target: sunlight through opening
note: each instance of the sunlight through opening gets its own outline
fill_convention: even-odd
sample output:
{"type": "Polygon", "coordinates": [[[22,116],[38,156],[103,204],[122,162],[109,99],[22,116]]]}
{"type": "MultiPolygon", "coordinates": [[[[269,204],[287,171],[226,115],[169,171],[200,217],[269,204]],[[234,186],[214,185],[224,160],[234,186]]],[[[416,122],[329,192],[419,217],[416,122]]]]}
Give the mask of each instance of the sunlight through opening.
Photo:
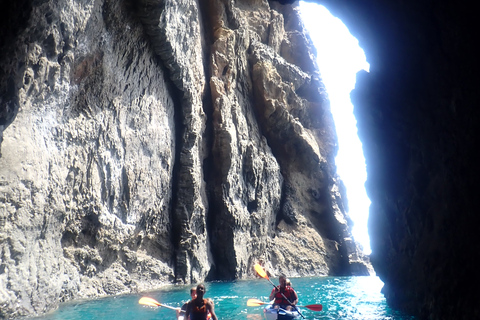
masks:
{"type": "Polygon", "coordinates": [[[350,100],[350,92],[355,88],[356,74],[359,70],[370,70],[363,50],[359,47],[358,40],[352,36],[341,20],[331,15],[327,9],[321,5],[300,1],[300,7],[301,17],[317,50],[317,63],[328,94],[338,137],[339,149],[336,159],[337,172],[343,181],[347,189],[347,195],[349,207],[349,215],[354,222],[352,232],[354,237],[363,247],[363,251],[367,254],[371,253],[369,236],[367,230],[367,224],[370,202],[365,190],[366,170],[362,146],[357,134],[356,120],[353,114],[353,106],[350,100]]]}

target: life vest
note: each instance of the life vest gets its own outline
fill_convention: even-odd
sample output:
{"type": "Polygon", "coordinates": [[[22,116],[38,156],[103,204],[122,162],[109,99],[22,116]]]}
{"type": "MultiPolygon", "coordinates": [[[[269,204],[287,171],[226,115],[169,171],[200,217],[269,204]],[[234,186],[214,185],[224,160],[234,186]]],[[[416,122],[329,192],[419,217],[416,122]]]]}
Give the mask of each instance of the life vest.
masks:
{"type": "Polygon", "coordinates": [[[291,302],[292,302],[297,299],[296,298],[296,294],[294,290],[290,287],[288,286],[284,288],[284,291],[276,292],[274,298],[274,304],[276,304],[282,306],[287,306],[291,304],[282,296],[282,294],[291,302]]]}
{"type": "Polygon", "coordinates": [[[196,301],[193,302],[194,304],[190,314],[190,320],[203,320],[210,319],[211,315],[207,309],[207,299],[203,299],[203,305],[201,306],[196,305],[196,301]]]}

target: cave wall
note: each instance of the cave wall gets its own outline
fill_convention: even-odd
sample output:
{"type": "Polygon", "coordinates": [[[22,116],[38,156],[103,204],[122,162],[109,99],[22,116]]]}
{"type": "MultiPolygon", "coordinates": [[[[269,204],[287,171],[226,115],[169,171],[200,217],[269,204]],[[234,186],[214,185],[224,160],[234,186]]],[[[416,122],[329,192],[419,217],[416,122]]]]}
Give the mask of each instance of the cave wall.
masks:
{"type": "Polygon", "coordinates": [[[364,49],[371,71],[358,73],[356,87],[351,96],[357,121],[358,133],[363,145],[367,169],[366,189],[371,201],[369,224],[372,251],[371,260],[376,272],[385,283],[383,290],[389,304],[426,319],[475,319],[480,317],[479,298],[480,279],[476,267],[480,252],[477,239],[479,222],[477,204],[479,170],[478,166],[479,126],[480,119],[478,85],[478,29],[475,25],[475,13],[469,7],[448,1],[339,1],[321,0],[313,1],[325,6],[345,23],[364,49]]]}
{"type": "Polygon", "coordinates": [[[3,133],[1,165],[0,253],[1,271],[0,318],[47,312],[59,303],[74,298],[85,298],[150,289],[174,278],[174,271],[170,263],[173,246],[171,235],[172,172],[175,160],[175,138],[174,103],[157,58],[151,54],[150,45],[140,24],[117,4],[94,2],[82,4],[63,1],[59,2],[31,2],[24,28],[6,44],[9,49],[2,57],[2,84],[12,83],[13,89],[2,95],[2,103],[16,104],[18,112],[3,133]]]}
{"type": "MultiPolygon", "coordinates": [[[[282,146],[268,126],[281,113],[260,113],[274,109],[280,100],[293,97],[288,89],[279,90],[285,98],[270,99],[263,90],[279,79],[288,79],[284,72],[296,64],[314,80],[308,68],[292,56],[302,50],[294,50],[264,30],[290,35],[286,44],[298,39],[282,5],[293,1],[270,2],[270,21],[246,26],[243,22],[257,20],[268,11],[262,1],[209,2],[190,17],[193,29],[202,30],[205,37],[196,38],[194,62],[188,60],[171,31],[163,35],[151,28],[162,15],[151,9],[149,15],[133,14],[139,9],[125,2],[117,6],[108,1],[58,2],[21,0],[2,4],[0,38],[0,136],[1,144],[0,273],[2,315],[41,313],[55,307],[57,301],[78,298],[80,292],[93,296],[158,286],[169,281],[195,281],[211,272],[226,278],[245,273],[250,256],[229,250],[228,263],[220,267],[211,254],[240,245],[257,251],[256,256],[281,265],[286,256],[268,249],[268,239],[297,232],[285,221],[298,225],[298,205],[304,198],[322,199],[316,188],[299,188],[303,166],[293,167],[295,174],[283,172],[292,162],[278,159],[280,154],[290,154],[298,132],[315,126],[306,122],[301,110],[294,110],[290,124],[292,141],[282,146]],[[256,123],[246,131],[224,117],[233,113],[245,123],[256,123]],[[195,89],[182,87],[203,73],[206,77],[195,89]],[[176,61],[161,53],[167,44],[178,54],[176,61]],[[234,231],[259,235],[247,244],[234,231]],[[231,50],[248,56],[248,60],[225,57],[231,50]],[[249,31],[258,42],[255,55],[249,46],[249,31]],[[211,238],[227,240],[224,247],[212,246],[211,238]],[[239,224],[236,230],[221,229],[232,220],[239,224]],[[234,86],[239,77],[249,79],[246,86],[234,86]],[[241,19],[239,12],[247,7],[250,17],[241,19]],[[243,155],[231,163],[231,150],[243,155]],[[195,163],[194,173],[181,166],[189,163],[195,163]],[[261,188],[264,181],[274,185],[269,191],[261,188]],[[266,201],[275,199],[273,208],[266,208],[266,201]],[[256,210],[253,221],[245,218],[256,210]],[[242,210],[231,210],[240,202],[242,210]],[[23,303],[11,308],[20,297],[23,303]],[[249,99],[242,92],[254,92],[249,99]],[[270,48],[265,55],[261,44],[270,48]]],[[[352,97],[368,170],[367,191],[372,201],[370,227],[373,266],[385,284],[384,292],[390,304],[430,319],[479,319],[476,233],[478,222],[475,203],[478,187],[478,153],[477,34],[473,7],[446,1],[343,1],[317,0],[345,22],[364,50],[371,67],[369,74],[360,74],[352,97]]],[[[311,240],[321,248],[325,239],[346,239],[337,233],[311,240]]],[[[174,11],[171,1],[142,1],[143,5],[163,5],[174,11]]],[[[342,213],[340,192],[328,193],[336,200],[342,213]]],[[[322,258],[323,269],[315,272],[328,273],[328,263],[322,258]]],[[[294,78],[287,81],[301,93],[294,78]]],[[[291,245],[291,253],[304,249],[291,245]]],[[[317,214],[315,230],[321,229],[317,214]]],[[[169,25],[168,16],[164,16],[163,25],[169,25]]]]}
{"type": "Polygon", "coordinates": [[[314,60],[314,50],[300,20],[296,7],[263,0],[230,1],[162,0],[123,1],[98,0],[72,1],[27,0],[2,4],[0,28],[0,228],[0,319],[47,313],[64,301],[151,290],[170,283],[194,283],[206,280],[228,280],[254,277],[253,263],[260,262],[274,275],[283,272],[292,276],[369,274],[370,265],[351,235],[351,222],[345,211],[345,194],[333,161],[337,148],[336,134],[327,96],[314,60]]]}

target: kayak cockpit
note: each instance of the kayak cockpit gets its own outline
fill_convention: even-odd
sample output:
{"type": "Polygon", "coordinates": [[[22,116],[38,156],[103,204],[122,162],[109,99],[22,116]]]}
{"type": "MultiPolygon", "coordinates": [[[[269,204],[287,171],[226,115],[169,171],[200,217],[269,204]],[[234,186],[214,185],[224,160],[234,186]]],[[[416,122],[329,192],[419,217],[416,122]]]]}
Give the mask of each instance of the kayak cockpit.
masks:
{"type": "Polygon", "coordinates": [[[300,318],[300,314],[296,311],[293,310],[291,311],[286,310],[282,308],[276,308],[271,305],[268,305],[264,310],[265,319],[268,320],[291,320],[300,318]]]}

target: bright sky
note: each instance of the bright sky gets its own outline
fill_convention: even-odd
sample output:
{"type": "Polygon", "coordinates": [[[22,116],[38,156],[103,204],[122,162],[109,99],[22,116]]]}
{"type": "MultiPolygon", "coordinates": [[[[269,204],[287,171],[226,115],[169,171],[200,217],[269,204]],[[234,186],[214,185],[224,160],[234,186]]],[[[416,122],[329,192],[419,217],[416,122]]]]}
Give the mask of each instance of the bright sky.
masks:
{"type": "Polygon", "coordinates": [[[371,253],[369,237],[367,231],[367,224],[370,202],[365,190],[366,170],[362,146],[357,134],[356,120],[353,114],[353,106],[350,100],[350,92],[354,89],[357,72],[362,69],[368,71],[369,67],[363,51],[359,46],[357,39],[353,37],[340,19],[333,17],[325,7],[316,4],[300,1],[300,8],[303,21],[308,30],[317,50],[317,61],[322,78],[327,90],[336,127],[339,146],[339,151],[336,159],[337,171],[346,186],[349,206],[349,215],[354,222],[353,233],[355,240],[361,243],[365,253],[371,253]]]}

